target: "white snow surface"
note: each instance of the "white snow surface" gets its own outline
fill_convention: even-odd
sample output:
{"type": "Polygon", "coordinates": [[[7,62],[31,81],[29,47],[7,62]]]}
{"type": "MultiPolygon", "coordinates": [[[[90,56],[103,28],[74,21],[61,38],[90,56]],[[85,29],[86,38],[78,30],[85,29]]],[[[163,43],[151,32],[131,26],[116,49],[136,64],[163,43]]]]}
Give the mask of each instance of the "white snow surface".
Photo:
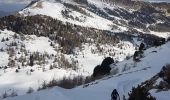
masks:
{"type": "MultiPolygon", "coordinates": [[[[83,44],[83,50],[81,51],[78,49],[75,50],[77,56],[73,55],[64,55],[68,61],[71,61],[71,59],[77,60],[79,62],[78,65],[78,70],[76,71],[69,69],[66,70],[61,68],[57,68],[49,71],[49,67],[53,62],[54,64],[53,59],[45,59],[49,62],[45,64],[40,66],[41,65],[34,65],[33,67],[29,66],[24,66],[19,62],[15,62],[17,63],[16,67],[12,68],[9,68],[5,70],[4,69],[0,69],[0,94],[2,94],[6,91],[8,93],[12,92],[14,89],[18,94],[19,95],[24,95],[28,89],[30,87],[31,87],[36,90],[42,83],[43,81],[47,81],[47,82],[53,79],[53,78],[58,79],[62,79],[65,75],[66,77],[68,76],[73,77],[79,75],[87,76],[92,74],[95,66],[101,64],[101,63],[104,58],[109,56],[109,52],[107,53],[102,54],[98,53],[93,54],[90,49],[96,50],[96,45],[94,44],[88,45],[90,44],[83,44]],[[19,70],[19,74],[15,72],[15,71],[19,65],[22,69],[19,70]],[[45,72],[42,71],[42,66],[45,67],[45,72]],[[32,74],[29,69],[33,69],[34,71],[32,74]]],[[[16,52],[14,57],[12,59],[19,58],[23,55],[19,48],[21,48],[23,44],[28,53],[40,52],[38,53],[42,54],[47,54],[59,56],[56,54],[60,54],[60,52],[58,52],[51,46],[50,45],[51,41],[46,37],[38,37],[34,35],[23,35],[22,37],[16,33],[7,30],[1,31],[0,29],[0,40],[8,38],[9,39],[8,41],[0,42],[0,49],[2,48],[4,49],[3,53],[1,50],[0,55],[1,55],[0,62],[0,67],[4,66],[8,66],[9,60],[9,55],[6,49],[10,47],[9,45],[13,42],[17,42],[17,47],[12,47],[14,48],[16,52]],[[14,35],[17,35],[17,38],[14,38],[14,35]],[[20,52],[20,54],[17,53],[20,52]],[[21,39],[24,38],[26,39],[21,39]]],[[[120,61],[124,60],[127,56],[131,55],[135,52],[135,48],[133,44],[127,41],[121,41],[121,42],[114,46],[115,47],[108,45],[101,45],[101,47],[105,48],[103,52],[107,52],[108,50],[112,50],[112,53],[115,53],[114,59],[118,61],[120,61]],[[122,49],[120,49],[119,45],[122,45],[122,49]]],[[[57,42],[54,46],[58,46],[57,42]]],[[[26,58],[29,59],[29,57],[26,58]]]]}
{"type": "MultiPolygon", "coordinates": [[[[20,14],[24,16],[44,15],[45,15],[61,21],[64,23],[68,22],[69,23],[77,25],[84,27],[89,27],[98,29],[103,30],[109,30],[112,32],[124,32],[128,31],[129,27],[122,24],[115,24],[114,21],[118,22],[119,23],[122,21],[128,22],[128,20],[124,19],[111,15],[108,14],[108,16],[114,17],[114,20],[109,20],[105,18],[101,17],[101,16],[86,9],[86,5],[77,4],[74,0],[61,0],[61,2],[53,0],[40,0],[34,4],[18,12],[20,14]],[[85,12],[86,14],[85,14],[81,12],[65,6],[64,3],[66,3],[76,6],[85,12]],[[65,11],[67,11],[68,14],[66,15],[72,16],[72,18],[63,16],[63,13],[61,13],[65,11]],[[114,29],[114,27],[115,26],[118,28],[114,29]],[[87,13],[89,15],[86,15],[87,13]]],[[[114,9],[118,9],[120,8],[125,10],[128,12],[132,12],[120,6],[113,4],[108,3],[98,0],[88,0],[88,3],[94,5],[104,12],[107,12],[103,9],[106,8],[108,8],[114,10],[114,9]]],[[[155,31],[144,32],[143,29],[141,29],[133,28],[140,32],[142,32],[148,34],[152,34],[161,37],[166,38],[170,37],[170,33],[168,32],[153,32],[155,31]]],[[[158,23],[162,22],[160,21],[156,22],[158,23]]],[[[147,26],[149,26],[148,24],[147,26]]]]}
{"type": "Polygon", "coordinates": [[[27,50],[29,50],[31,52],[36,52],[37,51],[41,53],[47,52],[49,54],[56,54],[56,51],[54,50],[55,49],[50,46],[50,41],[49,43],[50,40],[48,38],[44,37],[40,37],[36,38],[38,37],[34,35],[29,35],[31,36],[27,35],[26,38],[27,38],[24,42],[26,49],[27,50]]]}
{"type": "Polygon", "coordinates": [[[166,38],[170,37],[170,32],[160,32],[162,33],[158,32],[151,31],[148,33],[161,37],[166,38]]]}
{"type": "MultiPolygon", "coordinates": [[[[111,75],[110,77],[106,77],[104,78],[91,83],[88,87],[83,88],[83,86],[80,86],[76,88],[72,89],[63,89],[58,87],[54,87],[54,88],[41,91],[37,92],[27,95],[20,96],[12,98],[8,98],[4,100],[53,100],[54,98],[57,100],[107,100],[111,99],[111,93],[113,89],[117,89],[121,97],[121,100],[123,95],[128,96],[128,92],[131,90],[132,86],[136,86],[136,85],[149,79],[160,71],[162,67],[166,64],[170,63],[169,59],[170,55],[170,42],[166,43],[166,44],[156,48],[154,47],[147,50],[144,52],[145,57],[141,59],[141,61],[134,65],[134,63],[132,59],[126,60],[117,64],[113,64],[112,67],[117,67],[119,70],[119,74],[115,75],[111,75]],[[126,64],[130,68],[129,70],[122,72],[121,70],[125,65],[126,64]],[[153,53],[152,51],[157,51],[157,53],[153,53]]],[[[169,96],[169,91],[167,91],[156,93],[154,91],[151,91],[151,94],[156,97],[157,100],[169,100],[170,94],[169,96]]]]}
{"type": "Polygon", "coordinates": [[[75,20],[68,18],[63,17],[62,12],[63,11],[65,11],[67,9],[62,3],[58,2],[51,2],[45,1],[41,1],[36,3],[30,7],[26,8],[18,13],[22,14],[20,15],[29,16],[33,16],[38,14],[50,16],[53,18],[57,19],[63,22],[67,22],[78,25],[86,27],[90,27],[100,29],[106,30],[110,30],[112,25],[114,24],[110,21],[99,16],[98,16],[95,14],[89,11],[85,10],[84,10],[85,12],[90,14],[92,16],[88,16],[73,10],[72,9],[69,13],[69,15],[72,15],[75,19],[76,17],[81,18],[79,19],[83,21],[82,22],[80,21],[75,20]],[[37,5],[42,5],[42,7],[37,7],[37,5]]]}
{"type": "MultiPolygon", "coordinates": [[[[159,72],[162,67],[163,66],[170,63],[169,59],[170,55],[170,42],[162,46],[156,48],[154,47],[149,49],[145,51],[144,58],[142,58],[140,62],[136,63],[133,62],[132,58],[128,60],[124,60],[128,55],[131,56],[135,51],[134,45],[130,42],[122,41],[122,42],[113,47],[108,45],[102,45],[101,47],[107,48],[105,50],[113,49],[116,54],[114,57],[117,61],[123,61],[112,65],[112,74],[117,67],[118,71],[118,74],[109,76],[91,83],[88,87],[84,88],[80,86],[73,89],[64,89],[59,87],[55,87],[51,89],[44,90],[30,94],[25,94],[29,87],[31,87],[36,90],[40,84],[44,81],[49,81],[53,78],[59,79],[65,76],[75,76],[80,74],[86,76],[92,74],[93,70],[96,65],[101,64],[102,60],[110,54],[95,54],[91,53],[91,49],[96,49],[95,43],[90,45],[86,44],[83,45],[83,51],[76,50],[77,55],[64,55],[70,62],[72,58],[79,62],[79,69],[76,71],[71,70],[59,69],[48,70],[44,72],[38,69],[40,67],[36,64],[33,69],[36,71],[30,75],[25,74],[32,68],[28,66],[24,69],[20,70],[16,75],[15,68],[8,69],[4,71],[0,69],[0,94],[5,92],[10,92],[14,90],[18,93],[19,96],[11,98],[3,99],[6,100],[54,100],[54,98],[57,100],[107,100],[111,99],[110,96],[113,89],[117,89],[122,99],[123,94],[128,98],[128,93],[132,87],[145,81],[150,78],[154,75],[159,72]],[[118,45],[123,45],[122,49],[118,48],[118,45]],[[157,53],[153,53],[152,51],[157,51],[157,53]]],[[[115,25],[113,22],[99,16],[87,10],[82,7],[82,9],[87,13],[91,15],[89,16],[85,15],[79,12],[70,9],[69,15],[71,15],[75,18],[78,17],[81,21],[74,20],[70,18],[64,18],[61,12],[67,10],[67,9],[62,3],[58,2],[51,2],[42,0],[27,8],[26,8],[19,12],[21,15],[28,16],[33,16],[39,14],[50,16],[65,23],[67,22],[85,27],[90,27],[99,29],[104,30],[111,30],[113,25],[115,25]]],[[[0,48],[7,48],[11,41],[17,41],[20,45],[24,44],[26,49],[30,52],[38,52],[42,54],[46,53],[55,55],[58,54],[50,44],[49,38],[43,37],[38,37],[34,35],[25,35],[26,40],[22,41],[21,39],[13,39],[13,35],[16,33],[6,30],[2,31],[1,30],[0,39],[8,37],[10,41],[0,42],[0,48]]],[[[156,90],[152,90],[151,93],[158,100],[169,100],[170,97],[169,94],[170,91],[167,91],[156,93],[156,90]]],[[[4,66],[8,65],[9,55],[6,51],[0,53],[0,66],[4,66]]],[[[90,3],[94,4],[101,9],[107,6],[113,9],[117,6],[110,5],[106,3],[101,3],[101,1],[95,0],[89,0],[90,3]]],[[[152,31],[148,34],[153,34],[157,36],[166,38],[170,36],[170,33],[166,32],[167,33],[152,32],[152,31]]],[[[122,26],[118,26],[120,30],[112,30],[114,32],[121,31],[125,31],[128,29],[122,26]]],[[[72,2],[72,0],[61,0],[64,2],[71,3],[77,5],[77,4],[72,2]]],[[[48,68],[50,66],[51,60],[49,60],[49,64],[43,65],[48,68]]],[[[141,42],[134,39],[135,43],[140,44],[141,42]]],[[[137,29],[138,31],[142,31],[141,29],[137,29]]],[[[22,56],[18,54],[17,57],[22,56]]],[[[58,44],[55,45],[58,46],[58,44]]]]}

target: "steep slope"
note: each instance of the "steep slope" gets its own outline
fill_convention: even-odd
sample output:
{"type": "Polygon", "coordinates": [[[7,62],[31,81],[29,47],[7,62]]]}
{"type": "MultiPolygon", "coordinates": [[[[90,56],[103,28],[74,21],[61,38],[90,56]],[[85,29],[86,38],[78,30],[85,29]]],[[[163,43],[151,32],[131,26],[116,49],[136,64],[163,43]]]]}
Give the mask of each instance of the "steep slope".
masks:
{"type": "MultiPolygon", "coordinates": [[[[147,50],[144,52],[145,57],[141,59],[141,61],[137,63],[137,64],[134,68],[131,64],[133,64],[132,59],[118,63],[117,66],[119,69],[119,74],[107,77],[104,78],[96,81],[97,82],[90,83],[88,87],[83,88],[83,86],[78,87],[74,89],[70,89],[68,90],[56,87],[51,89],[44,90],[39,92],[33,93],[29,95],[25,95],[17,97],[5,99],[8,100],[23,100],[21,99],[28,100],[51,100],[55,98],[55,99],[62,100],[87,100],[106,100],[110,99],[110,95],[113,89],[117,89],[121,97],[122,100],[123,96],[123,95],[128,96],[128,92],[131,90],[132,86],[136,86],[136,85],[149,79],[153,76],[157,74],[165,64],[170,63],[169,59],[170,53],[169,54],[170,48],[170,41],[166,44],[156,48],[154,47],[147,50]],[[124,72],[121,72],[121,68],[125,67],[126,63],[129,67],[133,67],[129,70],[124,72]],[[157,53],[151,52],[153,51],[157,51],[157,53]]],[[[169,94],[168,96],[169,91],[163,91],[165,92],[151,93],[159,100],[163,98],[165,100],[169,100],[169,94]]]]}

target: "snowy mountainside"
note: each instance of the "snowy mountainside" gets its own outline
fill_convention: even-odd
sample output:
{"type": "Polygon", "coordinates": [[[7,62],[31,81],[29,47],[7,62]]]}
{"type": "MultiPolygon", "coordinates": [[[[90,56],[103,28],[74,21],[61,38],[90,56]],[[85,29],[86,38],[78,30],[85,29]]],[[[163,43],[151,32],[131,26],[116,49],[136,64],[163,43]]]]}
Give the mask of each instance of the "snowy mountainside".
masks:
{"type": "MultiPolygon", "coordinates": [[[[31,16],[39,14],[50,16],[54,18],[56,18],[61,21],[63,22],[67,22],[86,27],[91,27],[100,29],[109,30],[111,29],[112,23],[112,22],[101,17],[97,16],[94,14],[85,10],[85,14],[88,14],[86,15],[85,15],[81,13],[66,7],[65,5],[59,2],[54,3],[43,1],[45,2],[37,2],[29,7],[25,9],[24,10],[19,12],[21,15],[25,15],[26,17],[26,15],[31,16]],[[71,17],[68,16],[73,16],[71,17]]],[[[82,9],[81,9],[82,11],[84,10],[82,9]]]]}
{"type": "MultiPolygon", "coordinates": [[[[39,0],[41,1],[37,2],[36,2],[24,9],[18,13],[21,16],[32,16],[40,14],[43,15],[49,16],[53,18],[57,19],[65,23],[66,22],[73,24],[78,25],[85,27],[89,27],[98,29],[107,30],[108,30],[114,33],[125,32],[129,32],[133,34],[139,32],[147,34],[152,34],[157,35],[163,37],[169,36],[169,31],[170,33],[169,27],[170,19],[166,14],[167,10],[169,9],[168,7],[163,9],[158,4],[150,3],[136,2],[140,4],[139,5],[138,9],[132,7],[127,9],[127,8],[121,5],[113,3],[109,3],[112,1],[105,2],[106,1],[94,0],[90,0],[86,2],[88,3],[80,3],[76,0],[71,0],[67,1],[63,0],[54,2],[44,1],[39,0]],[[155,33],[158,32],[162,32],[161,35],[155,33]]],[[[125,0],[123,0],[129,2],[131,1],[125,0]]],[[[130,2],[134,2],[136,1],[132,1],[130,2]]]]}
{"type": "Polygon", "coordinates": [[[98,49],[94,43],[90,44],[84,44],[81,51],[79,48],[75,49],[75,54],[66,54],[62,53],[59,49],[59,44],[54,44],[55,42],[46,37],[42,36],[38,37],[34,35],[21,35],[11,31],[5,30],[4,31],[0,31],[0,41],[1,39],[0,46],[1,50],[0,54],[2,55],[0,59],[1,63],[0,64],[0,80],[2,81],[0,84],[0,92],[1,94],[5,92],[9,93],[9,95],[12,91],[16,91],[18,95],[22,95],[25,94],[29,87],[30,87],[36,90],[44,82],[42,81],[47,81],[47,82],[53,79],[54,78],[58,80],[62,79],[64,77],[74,77],[80,75],[87,76],[91,75],[95,66],[101,63],[104,58],[108,56],[113,56],[114,60],[120,61],[124,60],[127,56],[129,56],[133,54],[135,50],[135,48],[133,44],[127,41],[123,41],[117,44],[113,47],[109,44],[105,45],[101,45],[101,48],[104,48],[102,52],[98,52],[98,49]],[[30,65],[31,59],[34,59],[33,64],[34,65],[30,65]],[[33,54],[33,58],[29,58],[32,56],[33,54]],[[125,48],[130,48],[128,49],[125,48]]]}
{"type": "MultiPolygon", "coordinates": [[[[165,42],[170,36],[170,18],[167,13],[169,4],[157,4],[137,1],[125,0],[119,0],[125,2],[117,2],[117,0],[42,0],[38,0],[31,3],[24,9],[13,15],[7,16],[0,18],[0,56],[1,54],[0,63],[0,94],[2,94],[1,98],[5,95],[8,97],[19,95],[18,97],[11,98],[7,98],[7,100],[18,100],[22,99],[35,100],[44,100],[56,98],[60,100],[78,100],[82,99],[87,100],[87,99],[102,100],[110,99],[110,94],[113,89],[117,88],[119,93],[127,97],[129,92],[132,87],[151,78],[154,75],[160,71],[165,64],[170,63],[168,59],[170,47],[169,48],[170,42],[164,45],[156,48],[152,46],[160,45],[160,41],[165,42]],[[89,87],[81,86],[68,90],[57,87],[41,91],[27,95],[26,94],[29,88],[36,90],[45,82],[49,82],[53,79],[59,80],[65,77],[73,78],[80,75],[84,77],[92,75],[94,69],[96,65],[101,65],[102,60],[107,57],[112,57],[116,63],[112,65],[111,75],[86,85],[89,87]],[[142,61],[135,63],[132,58],[134,53],[138,48],[142,41],[145,44],[147,49],[144,54],[144,58],[139,59],[142,61]],[[137,6],[131,6],[131,4],[137,4],[137,6]],[[123,4],[130,1],[126,6],[123,4]],[[162,59],[158,60],[160,56],[162,59]],[[80,95],[76,96],[78,92],[80,95]],[[144,76],[143,73],[147,73],[144,76]]],[[[153,89],[152,93],[156,97],[153,89]]]]}
{"type": "MultiPolygon", "coordinates": [[[[91,83],[90,82],[88,87],[79,86],[79,87],[73,89],[69,89],[69,90],[56,87],[38,92],[27,95],[20,96],[12,98],[8,98],[4,100],[8,100],[35,100],[51,100],[55,98],[61,100],[88,100],[86,99],[93,100],[106,100],[111,99],[110,95],[113,89],[117,89],[121,98],[121,100],[123,100],[123,95],[125,95],[125,97],[128,97],[128,94],[132,87],[142,83],[143,82],[151,78],[159,72],[164,65],[170,63],[169,59],[170,53],[169,54],[170,48],[170,42],[167,43],[159,47],[154,47],[149,49],[144,52],[145,57],[140,59],[142,60],[141,61],[137,63],[135,67],[131,66],[130,67],[131,63],[133,63],[132,59],[127,60],[119,63],[117,65],[119,69],[120,73],[116,75],[112,75],[96,81],[96,82],[91,83]],[[122,72],[121,69],[126,66],[124,65],[127,64],[130,68],[129,70],[122,72]],[[157,51],[157,53],[153,52],[151,51],[157,51]]],[[[165,100],[169,100],[169,90],[160,92],[154,92],[156,91],[152,89],[151,94],[155,96],[157,100],[161,100],[162,98],[165,100]]]]}

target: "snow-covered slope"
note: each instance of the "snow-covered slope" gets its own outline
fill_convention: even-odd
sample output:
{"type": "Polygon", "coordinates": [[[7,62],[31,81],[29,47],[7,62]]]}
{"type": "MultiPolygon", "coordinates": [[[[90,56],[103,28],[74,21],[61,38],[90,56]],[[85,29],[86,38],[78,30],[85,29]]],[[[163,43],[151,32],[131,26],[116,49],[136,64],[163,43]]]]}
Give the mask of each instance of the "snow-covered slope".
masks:
{"type": "MultiPolygon", "coordinates": [[[[40,0],[40,1],[34,3],[30,5],[26,8],[21,11],[17,12],[22,16],[26,16],[43,15],[49,16],[53,18],[61,21],[64,23],[68,22],[69,23],[85,27],[89,27],[104,30],[108,30],[114,33],[125,32],[130,32],[134,34],[134,33],[141,32],[147,34],[151,34],[162,37],[166,38],[170,36],[170,30],[168,29],[169,25],[170,19],[162,13],[164,10],[156,8],[152,8],[153,6],[140,7],[142,8],[140,9],[133,9],[133,6],[130,10],[124,7],[119,5],[115,5],[114,3],[106,2],[105,2],[101,0],[88,0],[88,4],[84,3],[78,3],[73,0],[49,1],[44,0],[40,0]],[[148,13],[147,11],[148,8],[148,13]],[[157,22],[162,22],[160,23],[157,22]]],[[[146,5],[141,5],[144,6],[146,5]]]]}
{"type": "Polygon", "coordinates": [[[49,38],[41,36],[42,37],[38,37],[34,35],[20,35],[14,32],[6,30],[2,31],[0,31],[0,41],[1,39],[0,46],[1,50],[0,52],[1,56],[0,61],[0,92],[1,94],[5,92],[9,93],[15,90],[19,96],[25,94],[29,87],[31,87],[36,90],[42,83],[44,81],[48,82],[54,78],[58,80],[59,79],[61,79],[66,76],[67,77],[74,77],[78,75],[88,76],[91,75],[95,66],[101,63],[104,58],[109,56],[111,53],[115,53],[114,58],[115,60],[120,61],[124,60],[127,56],[129,56],[133,54],[135,50],[135,48],[133,44],[127,41],[123,41],[112,47],[109,45],[101,45],[101,47],[105,48],[103,52],[104,53],[93,53],[97,48],[95,44],[83,44],[82,46],[83,50],[81,52],[78,48],[74,50],[76,54],[64,54],[59,51],[55,50],[58,46],[57,42],[55,45],[51,46],[52,41],[49,38]],[[36,55],[37,59],[33,58],[35,59],[34,64],[35,62],[34,66],[29,66],[29,60],[31,55],[36,55]],[[72,67],[76,67],[76,69],[70,68],[66,68],[69,67],[63,64],[68,62],[67,61],[72,65],[73,65],[74,61],[78,63],[72,67]],[[63,59],[67,62],[61,62],[62,60],[60,59],[63,59]],[[50,66],[53,66],[53,69],[50,69],[50,66]],[[16,72],[17,69],[20,72],[16,72]],[[33,72],[29,71],[31,70],[35,71],[33,72]],[[59,57],[65,57],[63,58],[59,59],[61,58],[59,57]],[[122,45],[121,47],[118,45],[122,45]],[[110,52],[106,51],[110,50],[110,52]],[[125,49],[128,48],[130,49],[125,49]]]}
{"type": "Polygon", "coordinates": [[[49,2],[45,1],[43,2],[38,2],[23,10],[18,13],[25,15],[26,16],[28,16],[26,15],[31,16],[39,14],[50,16],[59,20],[63,22],[68,22],[73,24],[80,25],[86,27],[98,28],[99,29],[110,30],[112,25],[114,24],[110,21],[99,16],[96,16],[95,14],[88,11],[82,8],[81,8],[84,12],[88,14],[89,15],[84,15],[81,13],[72,9],[67,8],[63,3],[59,2],[49,2]],[[65,18],[62,12],[64,12],[65,10],[68,15],[68,16],[72,16],[72,18],[66,17],[65,18]],[[76,18],[79,18],[79,20],[76,20],[76,18]]]}
{"type": "MultiPolygon", "coordinates": [[[[154,47],[147,50],[144,52],[145,57],[141,59],[141,61],[137,63],[135,67],[133,67],[133,64],[132,59],[118,63],[117,66],[119,69],[119,74],[103,78],[92,83],[90,83],[88,87],[83,88],[83,86],[80,86],[76,88],[72,89],[64,89],[57,87],[50,89],[45,90],[27,95],[20,96],[12,98],[8,98],[5,100],[53,100],[54,98],[58,100],[88,100],[107,100],[111,99],[110,96],[113,89],[117,89],[121,97],[121,100],[123,97],[121,96],[125,95],[126,97],[128,96],[128,92],[131,90],[132,86],[136,86],[136,85],[149,79],[160,71],[162,67],[166,64],[170,63],[169,59],[170,55],[170,42],[166,43],[166,44],[156,48],[154,47]],[[131,68],[128,71],[122,72],[121,71],[122,68],[125,67],[125,64],[131,68]],[[153,52],[151,51],[157,51],[157,53],[153,52]]],[[[156,98],[158,100],[162,100],[162,98],[165,100],[169,100],[169,94],[168,96],[169,91],[163,91],[165,92],[152,93],[156,98]]]]}
{"type": "MultiPolygon", "coordinates": [[[[169,60],[170,42],[157,48],[154,47],[150,48],[152,46],[167,38],[170,37],[170,31],[169,27],[170,23],[170,18],[163,14],[165,9],[160,9],[149,4],[150,5],[143,5],[137,9],[131,8],[127,8],[121,5],[115,5],[114,3],[106,2],[103,0],[88,0],[88,3],[81,3],[80,0],[39,0],[32,3],[21,11],[14,15],[0,18],[0,56],[1,54],[0,63],[0,94],[4,95],[6,92],[8,96],[15,92],[20,96],[12,98],[7,98],[7,100],[52,100],[55,98],[59,100],[109,100],[111,92],[115,87],[120,94],[121,99],[125,94],[126,98],[133,85],[134,86],[149,79],[154,75],[159,72],[162,67],[170,62],[169,60]],[[102,60],[107,57],[112,57],[116,63],[112,65],[111,75],[91,83],[69,90],[56,87],[26,95],[26,92],[30,86],[36,91],[44,81],[48,82],[53,79],[59,80],[66,76],[67,77],[72,78],[79,75],[86,76],[90,76],[93,72],[94,66],[101,64],[102,60]],[[145,51],[144,56],[139,63],[135,63],[131,57],[138,48],[141,42],[146,43],[148,50],[145,51]]],[[[153,90],[150,92],[159,99],[162,98],[168,100],[168,90],[163,97],[163,92],[157,93],[153,90]]]]}

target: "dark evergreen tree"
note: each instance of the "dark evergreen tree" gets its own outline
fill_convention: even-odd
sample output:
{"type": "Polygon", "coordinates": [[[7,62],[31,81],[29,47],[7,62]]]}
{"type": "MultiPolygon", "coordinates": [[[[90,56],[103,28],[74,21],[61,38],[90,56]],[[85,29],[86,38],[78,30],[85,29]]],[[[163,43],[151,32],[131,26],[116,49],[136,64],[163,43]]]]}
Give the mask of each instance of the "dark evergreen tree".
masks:
{"type": "Polygon", "coordinates": [[[6,41],[9,41],[9,38],[7,36],[6,41]]]}
{"type": "Polygon", "coordinates": [[[155,39],[153,42],[154,46],[159,46],[163,44],[165,44],[166,40],[165,38],[158,38],[160,39],[155,39]]]}
{"type": "Polygon", "coordinates": [[[131,93],[129,93],[129,97],[128,100],[155,100],[157,99],[150,95],[150,94],[145,88],[139,85],[135,88],[134,86],[132,89],[131,93]]]}
{"type": "Polygon", "coordinates": [[[51,41],[50,46],[53,46],[53,43],[51,41]]]}
{"type": "Polygon", "coordinates": [[[18,73],[19,71],[17,68],[15,72],[18,73]]]}
{"type": "Polygon", "coordinates": [[[101,71],[101,67],[102,66],[98,65],[94,68],[93,73],[93,77],[96,77],[101,71]]]}
{"type": "Polygon", "coordinates": [[[34,72],[34,70],[32,69],[30,69],[30,72],[34,72]]]}
{"type": "Polygon", "coordinates": [[[167,39],[163,38],[161,40],[161,44],[165,44],[166,40],[167,39]]]}
{"type": "Polygon", "coordinates": [[[86,0],[74,0],[74,1],[79,3],[88,4],[88,1],[86,0]]]}
{"type": "Polygon", "coordinates": [[[4,42],[5,41],[4,36],[1,41],[2,42],[4,42]]]}
{"type": "Polygon", "coordinates": [[[30,55],[30,59],[29,57],[30,62],[29,65],[32,66],[34,65],[34,59],[33,55],[30,55]]]}
{"type": "Polygon", "coordinates": [[[145,47],[144,43],[141,43],[139,49],[139,51],[142,51],[146,48],[145,47]]]}
{"type": "Polygon", "coordinates": [[[169,36],[167,40],[170,41],[170,37],[169,36]]]}
{"type": "Polygon", "coordinates": [[[105,58],[102,62],[101,66],[103,67],[106,66],[111,66],[109,65],[114,63],[114,62],[113,58],[109,57],[105,58]]]}
{"type": "Polygon", "coordinates": [[[135,51],[134,55],[133,56],[133,60],[135,61],[139,61],[139,51],[135,51]]]}
{"type": "Polygon", "coordinates": [[[97,65],[94,69],[93,73],[93,77],[104,75],[109,74],[111,69],[110,67],[111,66],[109,65],[114,63],[114,60],[110,57],[108,57],[103,60],[101,65],[97,65]]]}
{"type": "Polygon", "coordinates": [[[165,66],[164,66],[161,71],[160,73],[162,73],[162,77],[164,81],[166,81],[169,85],[170,83],[170,64],[169,64],[165,66]]]}

